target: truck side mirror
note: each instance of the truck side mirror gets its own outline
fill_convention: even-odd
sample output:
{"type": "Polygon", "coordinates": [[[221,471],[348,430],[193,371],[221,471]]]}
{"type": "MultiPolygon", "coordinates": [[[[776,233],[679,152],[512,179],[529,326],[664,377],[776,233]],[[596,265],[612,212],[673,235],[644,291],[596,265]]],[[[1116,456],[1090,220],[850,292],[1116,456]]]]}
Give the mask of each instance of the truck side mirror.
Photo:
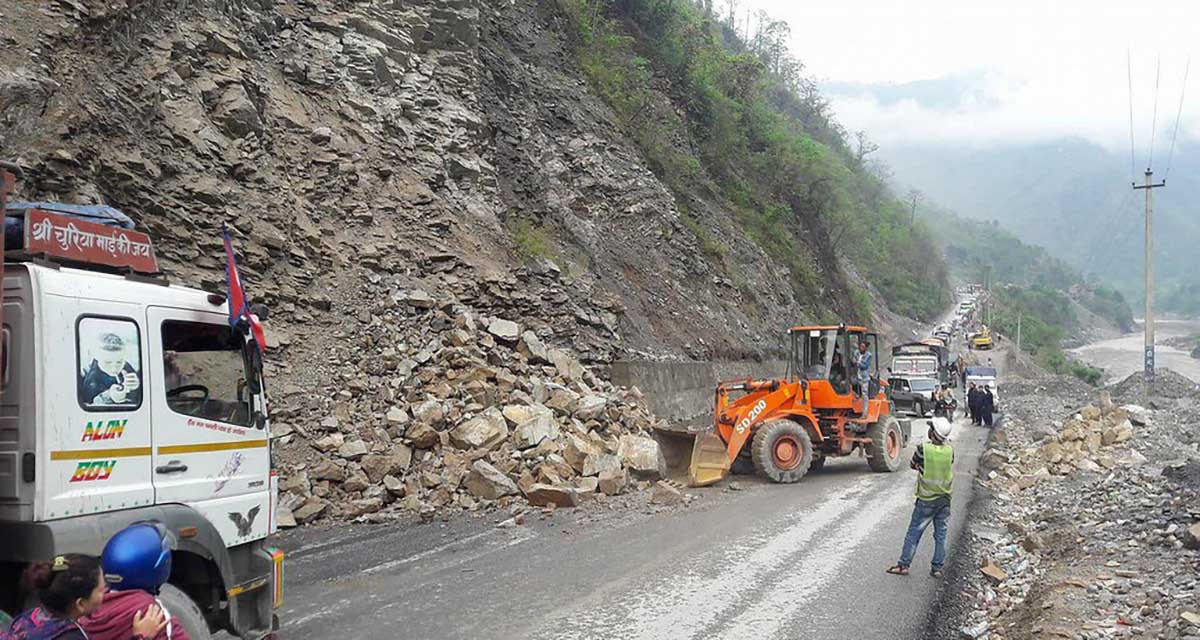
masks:
{"type": "Polygon", "coordinates": [[[261,377],[263,372],[263,367],[261,354],[258,348],[257,343],[253,338],[244,342],[245,355],[248,367],[248,377],[247,381],[250,391],[254,396],[262,393],[261,377]]]}

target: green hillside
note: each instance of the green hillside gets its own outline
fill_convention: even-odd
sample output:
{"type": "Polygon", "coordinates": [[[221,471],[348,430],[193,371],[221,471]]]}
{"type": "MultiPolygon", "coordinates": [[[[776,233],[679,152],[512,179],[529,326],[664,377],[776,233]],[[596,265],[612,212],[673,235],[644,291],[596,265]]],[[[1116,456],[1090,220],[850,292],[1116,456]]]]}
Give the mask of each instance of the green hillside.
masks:
{"type": "Polygon", "coordinates": [[[1111,321],[1125,332],[1133,329],[1133,319],[1131,309],[1122,294],[1112,288],[1088,285],[1080,273],[1040,247],[1026,244],[996,223],[967,219],[934,205],[926,205],[919,208],[920,216],[933,228],[946,254],[952,273],[960,280],[972,282],[992,281],[991,326],[1002,334],[1012,337],[1017,335],[1018,317],[1021,323],[1022,350],[1032,354],[1047,369],[1060,373],[1070,373],[1093,383],[1100,379],[1100,372],[1067,359],[1059,348],[1063,340],[1078,331],[1080,324],[1073,301],[1101,317],[1111,321]]]}
{"type": "MultiPolygon", "coordinates": [[[[828,103],[785,47],[789,25],[761,16],[751,34],[715,14],[711,0],[559,0],[576,32],[575,52],[590,82],[612,108],[656,175],[674,191],[680,204],[698,198],[717,202],[766,253],[787,266],[796,297],[812,300],[848,320],[869,318],[871,300],[838,266],[846,261],[873,286],[892,310],[924,320],[935,317],[947,302],[947,269],[927,228],[910,225],[908,210],[864,161],[875,147],[862,139],[854,140],[835,122],[828,103]],[[849,309],[840,309],[829,294],[852,301],[849,309]]],[[[695,218],[689,224],[712,261],[724,260],[696,206],[680,208],[695,218]]]]}

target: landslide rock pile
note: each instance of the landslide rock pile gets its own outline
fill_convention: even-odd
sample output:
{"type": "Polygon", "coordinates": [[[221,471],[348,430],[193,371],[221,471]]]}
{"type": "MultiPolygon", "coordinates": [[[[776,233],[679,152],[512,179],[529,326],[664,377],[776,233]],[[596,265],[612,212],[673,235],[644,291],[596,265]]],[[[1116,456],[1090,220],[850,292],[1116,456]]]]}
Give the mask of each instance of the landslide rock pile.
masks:
{"type": "Polygon", "coordinates": [[[1200,638],[1200,448],[1197,444],[1200,410],[1192,404],[1200,387],[1176,374],[1160,372],[1162,394],[1141,398],[1140,373],[1100,394],[1097,401],[1056,419],[1057,405],[1069,403],[1077,390],[1048,379],[1010,390],[1023,398],[1008,405],[1010,413],[1003,432],[997,432],[983,462],[992,499],[972,531],[980,541],[975,560],[982,566],[974,581],[975,609],[960,635],[969,638],[1069,638],[1092,639],[1120,637],[1200,638]]]}
{"type": "Polygon", "coordinates": [[[277,463],[282,473],[282,522],[305,523],[325,516],[383,518],[413,512],[423,516],[510,506],[519,500],[537,506],[571,507],[599,495],[612,496],[661,476],[663,460],[648,430],[655,424],[637,389],[618,389],[592,373],[567,351],[548,347],[536,331],[504,318],[483,315],[450,298],[440,299],[422,289],[399,291],[384,304],[392,308],[378,328],[384,348],[357,353],[357,365],[330,404],[314,398],[298,398],[276,414],[277,463]],[[318,422],[290,421],[316,412],[327,416],[318,422]]]}

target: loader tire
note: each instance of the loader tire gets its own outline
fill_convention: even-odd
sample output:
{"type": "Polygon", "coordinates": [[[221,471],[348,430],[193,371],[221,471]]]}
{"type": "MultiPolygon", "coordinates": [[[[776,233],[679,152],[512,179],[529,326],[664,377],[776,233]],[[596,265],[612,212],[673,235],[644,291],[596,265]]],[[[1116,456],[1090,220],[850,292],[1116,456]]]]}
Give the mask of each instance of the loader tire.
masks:
{"type": "Polygon", "coordinates": [[[755,468],[774,482],[783,483],[796,483],[808,472],[813,459],[813,448],[811,440],[805,429],[798,424],[789,420],[775,420],[760,426],[755,433],[752,443],[752,456],[755,468]]]}
{"type": "Polygon", "coordinates": [[[895,418],[889,415],[870,425],[867,434],[871,441],[867,446],[867,460],[872,471],[879,472],[894,472],[901,468],[901,460],[904,443],[904,436],[899,424],[895,418]]]}

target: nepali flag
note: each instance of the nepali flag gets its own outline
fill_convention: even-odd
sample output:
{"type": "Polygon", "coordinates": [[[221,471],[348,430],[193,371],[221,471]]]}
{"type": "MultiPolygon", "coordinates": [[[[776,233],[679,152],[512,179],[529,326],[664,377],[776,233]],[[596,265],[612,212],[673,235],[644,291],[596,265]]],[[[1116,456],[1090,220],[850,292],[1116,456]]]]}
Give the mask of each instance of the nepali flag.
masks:
{"type": "Polygon", "coordinates": [[[222,232],[226,257],[226,271],[228,286],[228,298],[229,320],[231,328],[236,330],[241,322],[246,322],[250,327],[260,353],[265,355],[265,338],[262,325],[257,316],[250,312],[250,304],[242,285],[236,265],[231,236],[228,230],[223,228],[222,232]]]}

